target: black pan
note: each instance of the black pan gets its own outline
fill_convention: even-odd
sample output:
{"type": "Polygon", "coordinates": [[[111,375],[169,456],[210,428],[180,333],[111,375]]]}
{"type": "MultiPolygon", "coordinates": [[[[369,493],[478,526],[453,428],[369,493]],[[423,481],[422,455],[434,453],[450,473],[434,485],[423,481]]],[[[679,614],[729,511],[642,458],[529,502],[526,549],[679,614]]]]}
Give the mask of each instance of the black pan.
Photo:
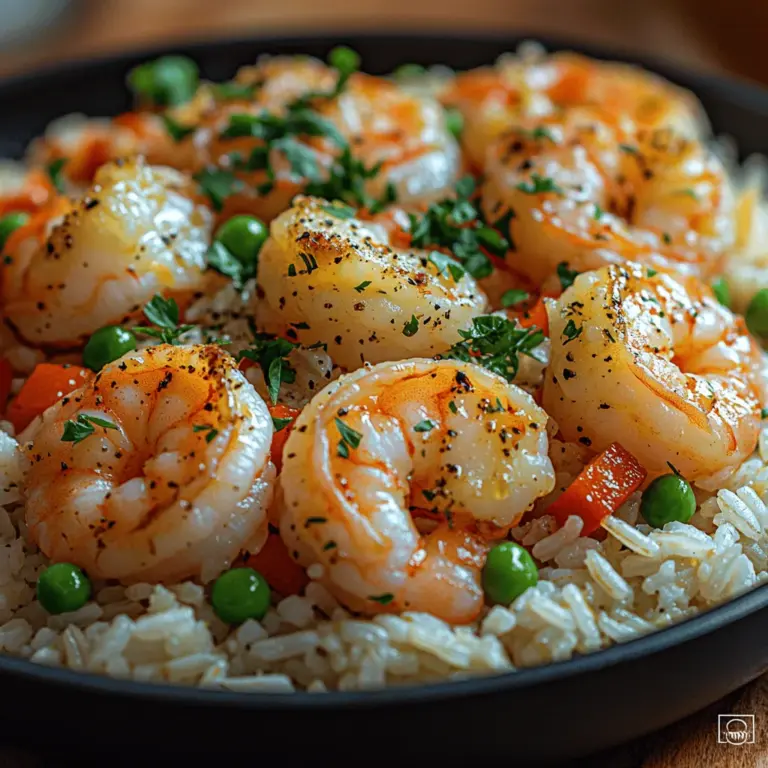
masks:
{"type": "MultiPolygon", "coordinates": [[[[284,751],[283,764],[356,762],[380,765],[390,759],[407,764],[420,754],[483,766],[485,757],[499,757],[508,765],[569,758],[606,748],[662,727],[708,705],[761,674],[768,666],[768,585],[698,617],[658,633],[586,657],[511,674],[427,686],[362,693],[267,695],[227,693],[129,682],[40,666],[0,654],[0,739],[26,745],[46,743],[78,748],[110,746],[112,755],[150,743],[178,749],[247,750],[254,765],[272,749],[284,751]]],[[[509,37],[440,37],[420,35],[353,35],[340,38],[265,38],[190,45],[173,50],[194,57],[207,77],[222,80],[263,52],[325,55],[334,44],[347,43],[361,52],[365,70],[384,74],[403,62],[444,63],[460,69],[489,63],[520,41],[509,37]]],[[[130,107],[123,81],[129,67],[165,51],[154,51],[74,64],[0,83],[0,156],[14,156],[55,117],[72,112],[107,116],[130,107]]],[[[742,156],[768,150],[768,92],[736,80],[685,73],[668,66],[652,65],[653,69],[695,92],[704,103],[716,132],[735,138],[742,156]]],[[[548,48],[575,48],[602,58],[625,58],[621,54],[550,42],[548,48]]]]}

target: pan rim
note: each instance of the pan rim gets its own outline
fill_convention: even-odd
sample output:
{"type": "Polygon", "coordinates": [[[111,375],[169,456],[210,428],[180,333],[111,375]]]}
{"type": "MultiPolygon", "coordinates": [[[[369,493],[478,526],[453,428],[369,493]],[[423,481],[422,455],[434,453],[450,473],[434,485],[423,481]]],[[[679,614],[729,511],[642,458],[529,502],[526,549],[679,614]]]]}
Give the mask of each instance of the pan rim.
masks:
{"type": "MultiPolygon", "coordinates": [[[[345,710],[353,707],[371,709],[507,693],[556,682],[634,661],[684,644],[724,628],[768,606],[768,583],[704,612],[644,636],[585,655],[540,666],[449,681],[393,687],[370,691],[328,692],[321,695],[300,691],[288,694],[236,692],[114,678],[98,673],[41,665],[30,660],[0,653],[0,675],[8,674],[35,682],[93,693],[110,694],[133,700],[151,698],[165,703],[199,707],[212,706],[253,710],[345,710]]],[[[572,50],[599,58],[638,64],[695,90],[701,88],[728,93],[729,99],[746,103],[750,112],[768,112],[768,90],[744,78],[693,70],[664,59],[623,53],[609,47],[556,37],[520,33],[476,32],[458,34],[387,31],[374,33],[349,31],[336,35],[329,29],[321,29],[317,34],[305,35],[270,34],[216,37],[212,40],[176,40],[168,43],[123,50],[113,54],[68,60],[58,65],[50,65],[0,80],[0,100],[31,85],[84,76],[102,65],[131,65],[134,61],[179,52],[193,55],[230,46],[325,44],[368,42],[413,43],[444,40],[447,35],[458,43],[487,43],[513,48],[525,40],[539,40],[547,50],[572,50]]]]}

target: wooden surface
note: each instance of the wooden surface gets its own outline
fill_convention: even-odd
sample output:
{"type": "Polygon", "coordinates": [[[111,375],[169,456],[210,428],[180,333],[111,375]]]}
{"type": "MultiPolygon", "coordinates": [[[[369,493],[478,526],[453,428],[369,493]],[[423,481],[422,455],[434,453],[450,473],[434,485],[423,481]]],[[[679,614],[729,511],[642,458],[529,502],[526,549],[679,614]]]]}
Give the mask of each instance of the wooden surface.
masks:
{"type": "MultiPolygon", "coordinates": [[[[41,37],[20,40],[14,48],[0,51],[0,76],[73,57],[77,57],[176,40],[212,38],[235,34],[274,32],[310,33],[361,30],[384,31],[398,30],[465,31],[525,32],[567,37],[671,59],[695,68],[731,72],[768,83],[768,59],[763,38],[768,26],[768,3],[763,0],[696,0],[648,0],[634,4],[623,0],[371,0],[353,3],[343,0],[231,0],[84,0],[74,3],[68,13],[41,37]]],[[[578,763],[579,768],[750,768],[768,765],[768,681],[763,679],[686,721],[636,743],[578,763]],[[729,713],[754,714],[758,733],[755,746],[726,746],[717,744],[717,714],[729,713]]],[[[37,766],[44,762],[31,752],[0,755],[1,766],[37,766]]]]}

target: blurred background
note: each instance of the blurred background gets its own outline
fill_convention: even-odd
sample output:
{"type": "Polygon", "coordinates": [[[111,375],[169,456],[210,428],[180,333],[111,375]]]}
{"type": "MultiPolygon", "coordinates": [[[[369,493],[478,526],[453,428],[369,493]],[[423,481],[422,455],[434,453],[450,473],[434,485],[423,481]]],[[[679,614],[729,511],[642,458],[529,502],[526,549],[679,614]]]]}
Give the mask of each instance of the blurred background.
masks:
{"type": "Polygon", "coordinates": [[[275,32],[304,33],[361,30],[373,31],[428,30],[450,36],[452,31],[511,31],[558,36],[606,45],[635,54],[647,54],[672,60],[702,70],[727,71],[768,84],[768,56],[764,56],[764,37],[768,27],[768,3],[763,0],[583,0],[356,0],[113,0],[0,0],[0,77],[64,60],[173,41],[275,32]]]}

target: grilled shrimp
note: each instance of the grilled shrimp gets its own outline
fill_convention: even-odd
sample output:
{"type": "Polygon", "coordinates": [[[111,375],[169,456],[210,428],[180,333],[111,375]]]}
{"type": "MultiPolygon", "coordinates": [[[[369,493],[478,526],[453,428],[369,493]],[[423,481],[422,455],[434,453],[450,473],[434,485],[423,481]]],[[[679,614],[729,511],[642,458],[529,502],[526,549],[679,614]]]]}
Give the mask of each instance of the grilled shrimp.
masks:
{"type": "Polygon", "coordinates": [[[317,563],[324,565],[327,587],[351,609],[368,613],[422,609],[456,624],[476,619],[484,601],[480,579],[489,537],[514,525],[535,501],[553,488],[554,473],[547,451],[546,415],[526,392],[473,364],[418,359],[361,369],[329,385],[303,410],[285,446],[281,486],[280,532],[288,547],[305,567],[317,563]]]}
{"type": "Polygon", "coordinates": [[[127,583],[143,580],[173,582],[193,575],[209,581],[230,564],[244,546],[257,552],[266,535],[266,516],[273,492],[275,470],[269,455],[273,429],[267,406],[240,373],[233,358],[217,346],[158,346],[129,354],[107,366],[91,381],[50,408],[21,435],[27,465],[25,478],[26,518],[31,538],[51,560],[74,562],[94,577],[118,579],[127,583]],[[80,429],[79,441],[73,441],[72,429],[80,429]]]}
{"type": "Polygon", "coordinates": [[[259,326],[273,333],[286,333],[303,344],[326,343],[333,362],[351,371],[365,362],[376,362],[418,356],[430,356],[448,349],[477,314],[482,314],[487,299],[472,278],[465,273],[457,279],[445,265],[430,252],[392,248],[382,227],[353,218],[340,218],[333,205],[317,199],[303,197],[271,224],[271,236],[259,255],[258,282],[263,295],[256,308],[259,326]]]}
{"type": "Polygon", "coordinates": [[[690,480],[726,476],[754,451],[760,426],[761,388],[759,377],[761,354],[739,318],[718,303],[707,288],[694,279],[685,280],[660,273],[649,278],[646,268],[633,264],[610,266],[579,276],[557,301],[549,300],[548,307],[552,359],[544,383],[543,406],[558,424],[564,439],[601,450],[617,439],[652,475],[668,472],[668,461],[690,480]]]}
{"type": "Polygon", "coordinates": [[[151,167],[138,160],[102,166],[89,193],[74,203],[59,197],[37,212],[28,225],[15,231],[5,246],[5,262],[2,268],[2,309],[6,318],[25,340],[33,344],[72,345],[102,326],[121,321],[158,293],[181,295],[200,289],[204,283],[205,253],[209,242],[212,218],[208,209],[192,201],[188,181],[172,169],[151,167]]]}
{"type": "Polygon", "coordinates": [[[480,169],[484,166],[487,146],[511,127],[559,114],[572,108],[589,107],[600,111],[601,120],[612,124],[629,121],[637,127],[650,129],[670,127],[688,136],[697,136],[705,123],[704,111],[693,95],[658,76],[635,67],[615,62],[601,62],[571,53],[557,53],[549,56],[529,48],[514,56],[502,56],[493,67],[482,67],[459,75],[442,97],[445,102],[459,109],[464,117],[463,145],[472,163],[480,169]]]}
{"type": "Polygon", "coordinates": [[[225,214],[248,211],[268,221],[289,207],[292,198],[310,183],[326,181],[345,144],[367,171],[363,183],[367,195],[374,199],[387,199],[387,187],[391,183],[401,204],[426,202],[446,195],[460,173],[460,148],[446,127],[444,110],[435,100],[411,96],[390,81],[359,73],[352,76],[338,96],[314,98],[303,114],[310,112],[311,126],[304,125],[278,141],[269,141],[268,155],[260,157],[265,141],[298,98],[314,93],[332,93],[338,74],[317,60],[306,57],[277,57],[264,59],[256,66],[242,69],[235,80],[240,86],[254,86],[253,95],[223,101],[215,97],[216,89],[203,86],[193,101],[170,112],[177,123],[194,128],[191,134],[174,145],[163,145],[155,152],[149,152],[149,158],[190,172],[212,166],[235,171],[236,180],[225,205],[225,214]],[[261,117],[261,127],[249,128],[248,118],[261,117]]]}
{"type": "Polygon", "coordinates": [[[734,242],[734,195],[723,162],[700,142],[677,135],[666,129],[622,132],[600,122],[592,111],[572,110],[563,121],[532,124],[529,129],[513,129],[489,151],[484,199],[487,215],[495,219],[508,210],[515,211],[509,227],[518,253],[510,258],[512,266],[540,284],[564,261],[569,268],[580,272],[606,264],[634,261],[667,271],[705,277],[718,270],[724,254],[734,242]]]}

